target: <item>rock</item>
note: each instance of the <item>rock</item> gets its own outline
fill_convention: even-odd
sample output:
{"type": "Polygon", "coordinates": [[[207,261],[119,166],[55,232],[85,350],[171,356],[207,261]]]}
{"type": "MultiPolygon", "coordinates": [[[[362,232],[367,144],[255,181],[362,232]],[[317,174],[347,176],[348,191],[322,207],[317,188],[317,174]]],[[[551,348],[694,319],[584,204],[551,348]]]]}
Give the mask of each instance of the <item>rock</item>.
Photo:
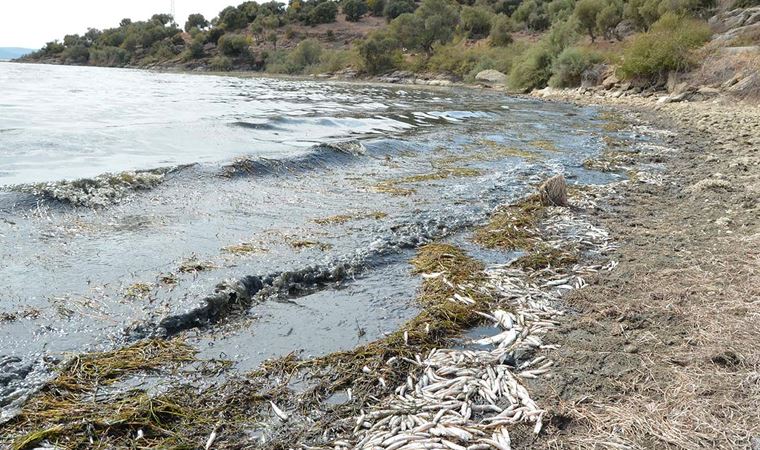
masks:
{"type": "Polygon", "coordinates": [[[613,73],[605,78],[602,83],[602,86],[607,90],[611,89],[620,82],[619,78],[613,73]]]}
{"type": "Polygon", "coordinates": [[[608,70],[608,66],[603,64],[597,64],[583,71],[581,75],[581,86],[585,88],[591,88],[600,85],[603,81],[608,70]]]}
{"type": "Polygon", "coordinates": [[[709,191],[731,190],[732,186],[730,182],[722,179],[707,178],[698,182],[687,188],[687,192],[694,193],[709,191]]]}
{"type": "Polygon", "coordinates": [[[750,442],[750,450],[760,450],[760,436],[755,436],[757,437],[753,437],[750,442]]]}
{"type": "Polygon", "coordinates": [[[486,82],[492,84],[505,84],[507,76],[501,72],[491,69],[478,72],[475,77],[476,81],[481,81],[486,82]]]}
{"type": "Polygon", "coordinates": [[[546,206],[568,206],[567,193],[567,187],[565,179],[563,175],[559,174],[552,177],[545,181],[539,188],[539,192],[542,204],[546,206]]]}
{"type": "Polygon", "coordinates": [[[715,224],[722,227],[726,227],[730,225],[732,223],[732,219],[731,218],[726,216],[727,217],[722,217],[716,220],[715,224]]]}

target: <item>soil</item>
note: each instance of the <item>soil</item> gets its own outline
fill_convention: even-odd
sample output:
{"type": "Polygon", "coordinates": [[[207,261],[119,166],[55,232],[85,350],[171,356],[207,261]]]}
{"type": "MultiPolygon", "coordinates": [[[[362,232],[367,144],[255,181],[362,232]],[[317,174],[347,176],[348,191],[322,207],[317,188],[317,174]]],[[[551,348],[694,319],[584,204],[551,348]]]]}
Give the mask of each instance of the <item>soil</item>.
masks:
{"type": "Polygon", "coordinates": [[[529,386],[534,399],[550,411],[549,424],[539,438],[520,440],[523,448],[711,448],[747,449],[760,443],[760,201],[760,110],[756,105],[740,104],[724,99],[716,102],[657,104],[651,99],[632,97],[614,99],[584,96],[571,92],[560,92],[553,99],[606,106],[635,126],[647,125],[674,132],[665,138],[671,148],[637,156],[641,164],[662,163],[665,168],[661,185],[635,182],[610,194],[601,202],[595,218],[619,243],[616,269],[588,280],[589,285],[564,297],[571,314],[549,343],[562,346],[548,356],[558,362],[551,378],[538,379],[529,386]]]}

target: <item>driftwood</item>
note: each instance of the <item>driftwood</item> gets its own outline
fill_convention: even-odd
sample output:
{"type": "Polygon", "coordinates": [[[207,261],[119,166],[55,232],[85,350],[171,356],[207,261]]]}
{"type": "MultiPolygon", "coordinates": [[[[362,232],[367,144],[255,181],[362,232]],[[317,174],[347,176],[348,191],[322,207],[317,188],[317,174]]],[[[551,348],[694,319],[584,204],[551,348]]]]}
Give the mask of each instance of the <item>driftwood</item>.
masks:
{"type": "Polygon", "coordinates": [[[560,206],[564,207],[568,206],[567,193],[567,186],[563,175],[559,174],[552,177],[545,181],[539,188],[539,192],[542,204],[546,206],[560,206]]]}

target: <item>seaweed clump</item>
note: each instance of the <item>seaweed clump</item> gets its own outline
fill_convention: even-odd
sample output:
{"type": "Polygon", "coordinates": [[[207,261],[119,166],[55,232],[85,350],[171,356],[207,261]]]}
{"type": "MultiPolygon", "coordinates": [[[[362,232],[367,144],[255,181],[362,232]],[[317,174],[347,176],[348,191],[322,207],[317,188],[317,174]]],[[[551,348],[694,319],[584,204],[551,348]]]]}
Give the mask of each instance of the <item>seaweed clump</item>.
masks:
{"type": "Polygon", "coordinates": [[[496,248],[506,250],[526,250],[532,247],[539,237],[538,225],[546,210],[538,195],[534,195],[514,204],[502,207],[496,211],[486,225],[477,229],[474,235],[474,241],[487,248],[496,248]]]}
{"type": "Polygon", "coordinates": [[[402,187],[399,185],[418,183],[428,181],[434,181],[446,179],[452,177],[476,177],[482,174],[481,170],[472,168],[452,167],[444,167],[428,173],[408,176],[396,179],[385,180],[375,185],[374,189],[378,192],[399,196],[407,196],[415,193],[415,189],[402,187]]]}
{"type": "Polygon", "coordinates": [[[571,248],[557,248],[547,244],[542,240],[539,225],[542,219],[546,216],[547,208],[542,202],[539,195],[533,195],[517,203],[502,207],[493,214],[489,222],[475,231],[473,241],[487,248],[500,249],[512,251],[518,250],[525,251],[525,255],[517,259],[513,264],[523,269],[536,271],[551,267],[560,267],[576,263],[578,259],[577,252],[571,248]]]}
{"type": "Polygon", "coordinates": [[[68,449],[91,447],[128,446],[137,436],[134,430],[140,429],[146,439],[166,434],[165,424],[187,413],[180,406],[164,397],[151,398],[147,393],[137,390],[117,391],[111,394],[108,387],[131,375],[150,373],[195,360],[195,351],[185,344],[175,340],[150,340],[117,350],[75,357],[63,366],[56,378],[45,386],[24,408],[20,415],[1,427],[2,434],[19,436],[12,443],[13,450],[32,448],[43,441],[47,441],[59,448],[68,449]]]}
{"type": "Polygon", "coordinates": [[[322,218],[314,219],[313,222],[319,225],[337,225],[359,220],[367,219],[380,220],[387,217],[387,213],[380,211],[374,211],[365,213],[341,214],[322,218]]]}

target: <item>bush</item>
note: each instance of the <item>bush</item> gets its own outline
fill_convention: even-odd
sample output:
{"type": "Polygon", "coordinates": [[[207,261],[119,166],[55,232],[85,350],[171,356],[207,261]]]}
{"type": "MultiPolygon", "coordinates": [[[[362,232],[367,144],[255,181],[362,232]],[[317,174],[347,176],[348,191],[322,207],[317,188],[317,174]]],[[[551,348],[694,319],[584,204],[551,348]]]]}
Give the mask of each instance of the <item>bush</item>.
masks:
{"type": "Polygon", "coordinates": [[[415,14],[409,13],[405,13],[393,20],[388,29],[390,33],[398,42],[402,48],[413,50],[422,48],[423,42],[423,34],[425,26],[424,20],[415,14]]]}
{"type": "Polygon", "coordinates": [[[205,55],[203,39],[197,38],[190,43],[185,51],[183,58],[187,61],[201,58],[205,55]]]}
{"type": "Polygon", "coordinates": [[[330,23],[335,22],[338,11],[337,3],[331,0],[326,1],[321,3],[314,7],[309,13],[306,22],[310,25],[315,25],[325,23],[330,23]]]}
{"type": "Polygon", "coordinates": [[[504,47],[512,43],[513,39],[511,33],[513,26],[510,18],[504,15],[498,15],[493,23],[490,34],[490,46],[504,47]]]}
{"type": "Polygon", "coordinates": [[[416,6],[413,0],[389,0],[386,4],[383,14],[389,21],[396,18],[402,14],[411,13],[415,12],[416,6]]]}
{"type": "Polygon", "coordinates": [[[493,14],[489,11],[480,7],[463,7],[461,13],[461,21],[460,26],[470,39],[478,39],[488,36],[491,30],[491,22],[493,14]]]}
{"type": "Polygon", "coordinates": [[[215,27],[210,30],[206,35],[206,43],[212,43],[217,45],[220,39],[225,33],[224,29],[219,27],[215,27]]]}
{"type": "Polygon", "coordinates": [[[364,0],[346,0],[343,4],[343,12],[346,16],[346,20],[352,22],[358,22],[364,14],[366,14],[368,10],[368,7],[364,0]]]}
{"type": "Polygon", "coordinates": [[[547,83],[551,76],[551,68],[553,60],[553,56],[548,46],[541,42],[528,49],[522,57],[520,61],[515,64],[509,74],[508,80],[508,84],[511,88],[525,92],[535,88],[544,87],[547,83]]]}
{"type": "Polygon", "coordinates": [[[89,60],[90,53],[88,48],[83,45],[75,45],[68,48],[61,53],[63,59],[66,64],[86,64],[89,60]]]}
{"type": "Polygon", "coordinates": [[[692,57],[692,51],[708,40],[711,35],[710,27],[704,22],[676,15],[672,13],[666,13],[656,22],[652,26],[648,32],[635,36],[626,47],[623,53],[623,61],[618,73],[625,79],[638,78],[654,81],[665,76],[672,71],[684,71],[694,64],[692,57]]]}
{"type": "Polygon", "coordinates": [[[92,64],[100,66],[113,67],[122,67],[128,63],[130,59],[129,53],[124,49],[116,47],[104,47],[106,48],[90,49],[89,59],[92,64]]]}
{"type": "Polygon", "coordinates": [[[748,8],[756,6],[760,6],[760,0],[737,0],[733,5],[733,9],[740,8],[748,8]]]}
{"type": "Polygon", "coordinates": [[[582,80],[582,74],[594,65],[603,61],[603,57],[598,53],[588,49],[576,47],[568,47],[557,57],[552,66],[552,76],[549,81],[549,85],[553,87],[575,87],[580,85],[582,80]]]}
{"type": "Polygon", "coordinates": [[[519,54],[519,48],[510,48],[508,52],[501,48],[494,48],[477,46],[473,47],[467,46],[462,43],[435,46],[434,52],[426,62],[425,66],[419,68],[433,72],[447,72],[458,76],[463,79],[473,79],[478,72],[489,69],[493,69],[507,74],[510,70],[515,56],[519,54]]]}
{"type": "Polygon", "coordinates": [[[384,15],[384,11],[386,6],[386,0],[368,0],[367,2],[369,10],[373,16],[380,17],[384,15]]]}
{"type": "Polygon", "coordinates": [[[227,71],[231,70],[232,66],[231,60],[227,57],[220,55],[218,55],[211,59],[210,64],[209,63],[211,69],[217,71],[227,71]]]}
{"type": "Polygon", "coordinates": [[[358,49],[364,68],[369,74],[377,74],[394,69],[399,64],[401,57],[398,41],[385,33],[377,32],[372,34],[358,45],[358,49]]]}
{"type": "Polygon", "coordinates": [[[219,51],[226,56],[239,56],[248,53],[249,41],[245,35],[235,34],[225,34],[219,39],[218,44],[219,51]]]}
{"type": "Polygon", "coordinates": [[[303,70],[305,67],[318,64],[320,61],[320,57],[322,53],[322,48],[318,41],[314,39],[308,39],[299,43],[291,53],[290,52],[289,58],[293,65],[299,68],[299,71],[303,70]]]}

